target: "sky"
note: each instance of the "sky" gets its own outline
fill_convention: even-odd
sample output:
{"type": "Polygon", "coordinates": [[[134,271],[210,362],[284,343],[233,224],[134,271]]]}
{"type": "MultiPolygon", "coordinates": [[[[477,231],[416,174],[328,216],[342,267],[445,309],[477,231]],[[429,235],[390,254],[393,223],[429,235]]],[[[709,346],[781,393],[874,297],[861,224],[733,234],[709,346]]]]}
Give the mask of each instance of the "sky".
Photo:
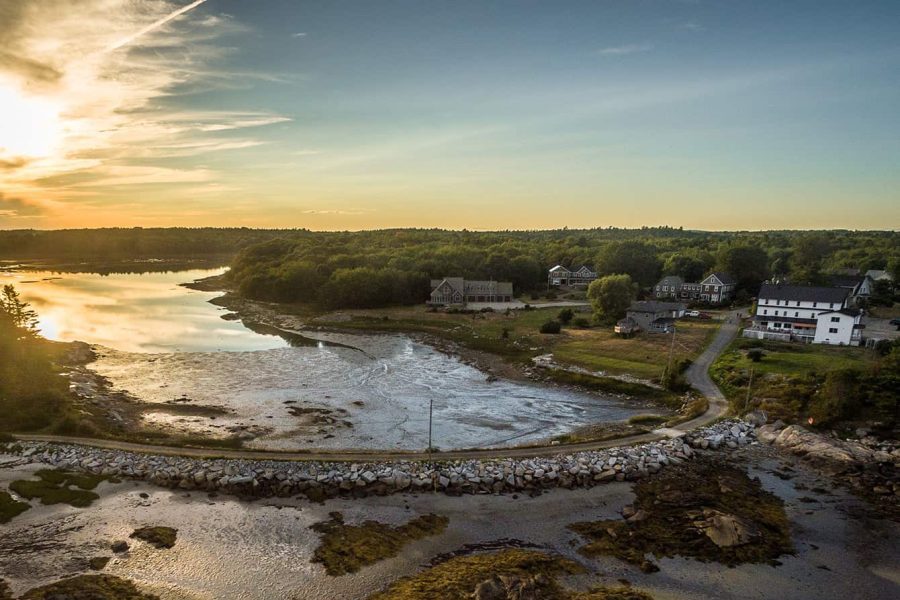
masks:
{"type": "Polygon", "coordinates": [[[394,0],[0,0],[0,228],[195,226],[304,227],[320,231],[398,227],[526,229],[672,225],[693,229],[900,229],[900,1],[592,0],[588,1],[394,0]]]}

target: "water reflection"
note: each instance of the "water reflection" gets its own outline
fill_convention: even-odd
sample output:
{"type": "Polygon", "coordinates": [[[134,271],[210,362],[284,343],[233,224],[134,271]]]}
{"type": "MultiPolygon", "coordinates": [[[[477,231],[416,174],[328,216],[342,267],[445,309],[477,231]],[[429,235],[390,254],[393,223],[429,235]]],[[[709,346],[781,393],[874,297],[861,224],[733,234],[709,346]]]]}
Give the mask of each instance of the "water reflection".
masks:
{"type": "Polygon", "coordinates": [[[298,340],[285,340],[277,329],[260,327],[253,332],[237,321],[227,321],[220,318],[223,310],[207,302],[220,294],[187,289],[178,284],[223,273],[225,269],[194,269],[189,271],[146,273],[62,273],[47,271],[0,270],[0,285],[13,284],[24,298],[40,314],[39,326],[44,337],[60,341],[83,341],[131,352],[196,352],[264,350],[300,344],[298,340]]]}

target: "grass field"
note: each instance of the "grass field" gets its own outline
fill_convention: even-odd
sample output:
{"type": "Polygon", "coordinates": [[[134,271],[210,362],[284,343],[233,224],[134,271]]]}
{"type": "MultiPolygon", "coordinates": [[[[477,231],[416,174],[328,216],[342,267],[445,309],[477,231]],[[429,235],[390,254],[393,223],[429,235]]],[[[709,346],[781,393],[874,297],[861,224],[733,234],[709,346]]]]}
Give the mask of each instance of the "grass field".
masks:
{"type": "Polygon", "coordinates": [[[732,404],[735,411],[740,412],[756,404],[781,418],[794,420],[803,411],[807,409],[822,381],[825,374],[832,371],[847,369],[866,370],[875,359],[872,351],[856,347],[839,347],[814,344],[798,344],[737,338],[710,367],[710,375],[732,404]],[[749,348],[761,348],[765,354],[759,362],[753,362],[746,356],[749,348]],[[752,367],[753,379],[749,406],[746,399],[752,367]]]}

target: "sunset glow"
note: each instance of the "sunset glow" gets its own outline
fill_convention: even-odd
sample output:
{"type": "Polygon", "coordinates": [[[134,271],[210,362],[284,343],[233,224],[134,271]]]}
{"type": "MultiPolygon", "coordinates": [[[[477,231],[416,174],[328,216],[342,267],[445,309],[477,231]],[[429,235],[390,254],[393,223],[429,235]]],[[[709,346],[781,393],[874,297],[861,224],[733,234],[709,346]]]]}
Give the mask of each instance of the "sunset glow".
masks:
{"type": "Polygon", "coordinates": [[[400,3],[307,4],[281,0],[251,6],[236,0],[79,0],[3,3],[0,14],[0,228],[211,225],[359,229],[409,226],[485,229],[664,224],[704,229],[823,228],[894,228],[898,225],[900,52],[895,40],[900,18],[894,2],[830,5],[826,11],[814,3],[572,2],[564,12],[547,5],[466,2],[435,6],[400,3]],[[765,214],[778,210],[778,225],[765,214]]]}

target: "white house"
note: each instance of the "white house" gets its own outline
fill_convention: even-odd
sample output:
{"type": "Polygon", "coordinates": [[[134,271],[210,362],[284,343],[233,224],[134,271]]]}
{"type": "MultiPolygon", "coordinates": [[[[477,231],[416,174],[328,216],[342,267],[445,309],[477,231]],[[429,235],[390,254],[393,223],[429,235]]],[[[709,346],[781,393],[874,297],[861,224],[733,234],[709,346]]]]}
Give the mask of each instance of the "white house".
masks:
{"type": "Polygon", "coordinates": [[[860,323],[861,313],[858,309],[842,309],[840,310],[823,312],[818,315],[813,343],[840,345],[859,345],[861,338],[861,327],[860,323]]]}
{"type": "Polygon", "coordinates": [[[848,308],[847,304],[851,290],[837,287],[820,287],[774,284],[764,284],[760,289],[753,326],[744,330],[744,337],[785,341],[800,341],[808,343],[824,343],[838,345],[859,345],[861,337],[860,311],[848,308]]]}

